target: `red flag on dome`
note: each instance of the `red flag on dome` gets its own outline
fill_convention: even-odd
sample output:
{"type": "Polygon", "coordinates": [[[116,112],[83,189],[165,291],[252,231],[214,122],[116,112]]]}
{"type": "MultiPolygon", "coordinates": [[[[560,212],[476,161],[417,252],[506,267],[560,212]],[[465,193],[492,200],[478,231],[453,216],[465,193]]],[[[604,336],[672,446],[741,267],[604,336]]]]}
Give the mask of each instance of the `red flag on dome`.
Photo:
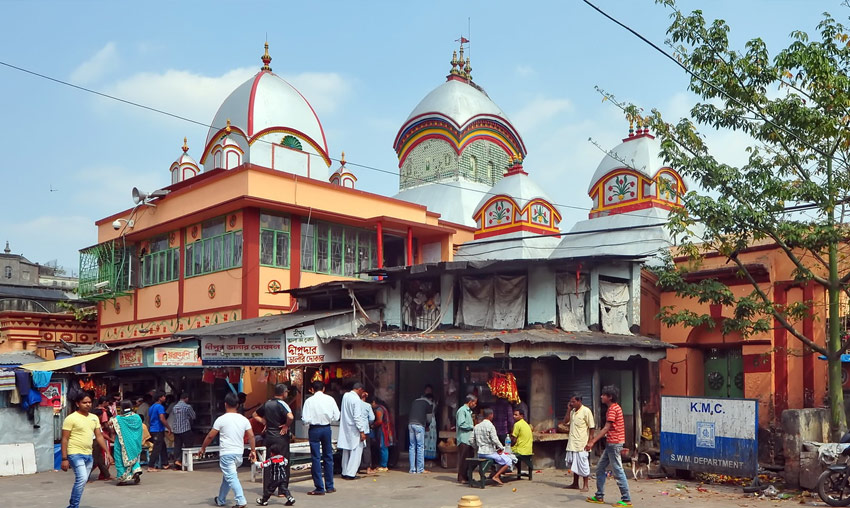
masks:
{"type": "Polygon", "coordinates": [[[469,39],[464,38],[466,37],[460,36],[462,37],[458,40],[456,40],[456,42],[460,42],[462,44],[471,42],[469,40],[469,39]]]}

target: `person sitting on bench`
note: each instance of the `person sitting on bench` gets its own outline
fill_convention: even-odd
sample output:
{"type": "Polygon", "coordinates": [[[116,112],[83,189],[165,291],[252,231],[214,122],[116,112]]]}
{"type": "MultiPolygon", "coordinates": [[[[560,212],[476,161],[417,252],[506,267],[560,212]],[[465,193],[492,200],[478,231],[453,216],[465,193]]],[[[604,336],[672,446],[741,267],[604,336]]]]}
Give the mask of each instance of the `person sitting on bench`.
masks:
{"type": "Polygon", "coordinates": [[[526,458],[533,456],[533,438],[532,429],[525,419],[526,415],[524,409],[518,406],[513,412],[514,424],[512,434],[513,440],[512,453],[518,457],[526,458]]]}
{"type": "Polygon", "coordinates": [[[502,485],[503,483],[500,478],[502,474],[508,470],[511,462],[509,456],[504,453],[504,447],[498,438],[495,427],[492,422],[493,418],[493,410],[489,408],[482,409],[482,421],[474,427],[473,434],[470,440],[471,446],[477,447],[479,457],[493,460],[499,468],[491,479],[498,485],[502,485]]]}

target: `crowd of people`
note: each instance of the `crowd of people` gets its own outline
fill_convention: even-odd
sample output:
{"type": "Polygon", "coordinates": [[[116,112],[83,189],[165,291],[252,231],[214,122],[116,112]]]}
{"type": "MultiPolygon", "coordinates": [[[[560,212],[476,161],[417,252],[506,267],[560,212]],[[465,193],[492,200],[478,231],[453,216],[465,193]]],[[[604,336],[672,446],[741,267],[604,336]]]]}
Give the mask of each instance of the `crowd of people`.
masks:
{"type": "MultiPolygon", "coordinates": [[[[148,472],[181,467],[182,448],[192,446],[192,423],[196,416],[186,393],[170,403],[165,393],[146,394],[133,402],[116,396],[99,398],[96,407],[89,393],[79,392],[73,398],[76,410],[64,420],[61,445],[63,471],[74,469],[75,479],[68,508],[77,508],[94,466],[100,468],[99,480],[112,479],[109,468],[114,463],[118,484],[141,482],[143,453],[147,449],[148,472]],[[169,462],[165,434],[173,436],[174,464],[169,462]]],[[[307,494],[315,497],[335,493],[332,425],[339,421],[339,432],[336,445],[341,452],[341,478],[348,481],[359,479],[362,471],[370,475],[388,470],[389,448],[395,445],[393,418],[385,403],[367,392],[361,383],[356,383],[342,396],[340,405],[334,397],[326,394],[324,382],[317,380],[310,385],[311,396],[302,403],[301,420],[307,426],[313,487],[307,494]]],[[[228,494],[233,491],[237,508],[246,507],[247,500],[237,474],[247,447],[249,460],[263,471],[263,491],[256,504],[265,507],[273,495],[284,498],[286,507],[296,502],[289,488],[292,429],[295,417],[287,402],[288,386],[277,384],[272,398],[255,408],[250,419],[244,415],[245,394],[228,393],[224,399],[225,413],[217,418],[201,444],[199,455],[203,457],[211,443],[218,437],[219,466],[223,477],[214,501],[217,506],[226,506],[228,494]],[[266,460],[257,461],[257,442],[266,447],[266,460]]],[[[479,397],[469,393],[456,413],[457,482],[468,483],[467,459],[474,457],[491,460],[495,468],[489,479],[497,485],[503,485],[502,477],[520,460],[533,456],[532,428],[527,422],[527,405],[512,405],[503,399],[476,412],[479,397]]],[[[593,414],[578,395],[571,397],[562,428],[569,433],[566,451],[566,465],[573,475],[572,487],[588,493],[590,472],[589,452],[602,439],[607,440],[596,470],[597,491],[587,502],[603,504],[607,467],[611,468],[622,498],[615,506],[631,506],[629,488],[620,457],[625,440],[624,420],[616,387],[604,387],[600,398],[607,407],[605,423],[597,432],[593,414]]],[[[421,396],[412,401],[408,415],[409,467],[410,474],[424,474],[429,449],[436,449],[436,405],[432,388],[426,385],[421,396]]]]}

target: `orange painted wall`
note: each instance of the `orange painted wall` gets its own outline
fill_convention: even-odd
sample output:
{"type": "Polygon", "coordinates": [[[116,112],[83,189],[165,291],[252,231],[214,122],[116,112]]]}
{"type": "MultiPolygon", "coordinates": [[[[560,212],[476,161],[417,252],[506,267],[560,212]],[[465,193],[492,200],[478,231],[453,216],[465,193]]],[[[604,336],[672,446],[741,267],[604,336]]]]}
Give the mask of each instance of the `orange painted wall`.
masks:
{"type": "Polygon", "coordinates": [[[177,313],[179,294],[177,281],[147,287],[137,290],[138,304],[137,317],[141,320],[147,320],[174,315],[177,313]],[[156,297],[159,296],[160,306],[156,307],[156,297]]]}
{"type": "MultiPolygon", "coordinates": [[[[661,326],[661,340],[681,346],[676,350],[669,350],[667,359],[661,362],[662,395],[703,395],[703,372],[699,370],[702,361],[701,354],[694,340],[707,344],[727,343],[739,340],[732,337],[723,337],[718,330],[702,330],[694,334],[691,343],[686,342],[692,331],[687,327],[681,325],[673,327],[661,326]],[[672,363],[686,358],[687,374],[680,368],[675,376],[670,371],[672,363]]],[[[771,372],[745,372],[745,397],[759,399],[760,425],[767,425],[777,417],[773,405],[777,379],[776,358],[782,358],[781,354],[777,355],[773,330],[752,335],[741,342],[743,355],[764,354],[771,360],[771,372]]],[[[741,252],[739,259],[746,264],[761,264],[766,266],[770,282],[761,284],[760,288],[773,298],[781,298],[780,291],[785,295],[788,304],[805,301],[803,289],[798,287],[785,288],[773,286],[777,282],[784,283],[793,279],[794,264],[778,249],[741,252]]],[[[788,408],[801,408],[805,406],[804,357],[805,351],[801,342],[788,332],[786,349],[787,381],[786,385],[788,408]]],[[[816,343],[823,345],[826,339],[825,320],[827,314],[825,306],[825,292],[822,287],[815,285],[813,289],[813,311],[815,316],[811,336],[816,343]]],[[[815,407],[822,406],[826,389],[826,362],[819,360],[816,353],[813,362],[814,379],[813,388],[813,399],[815,407]]],[[[661,296],[661,305],[693,310],[698,313],[709,313],[710,307],[665,291],[661,296]]],[[[710,257],[697,269],[706,270],[731,267],[725,257],[710,257]]],[[[753,287],[748,284],[730,286],[733,293],[739,297],[750,293],[753,287]]],[[[733,308],[722,308],[721,317],[732,317],[733,308]]],[[[794,327],[803,332],[802,320],[794,327]]]]}
{"type": "MultiPolygon", "coordinates": [[[[259,302],[260,306],[287,307],[291,305],[291,296],[287,293],[272,294],[269,289],[269,285],[272,281],[276,281],[280,285],[281,289],[290,289],[290,269],[261,266],[259,267],[260,273],[259,302]]],[[[260,316],[265,313],[261,309],[260,316]]]]}
{"type": "Polygon", "coordinates": [[[113,324],[130,322],[134,319],[133,312],[133,295],[128,295],[119,297],[115,299],[105,300],[101,301],[98,305],[99,319],[101,325],[113,325],[113,324]]]}
{"type": "Polygon", "coordinates": [[[241,304],[242,292],[241,267],[228,270],[189,278],[184,281],[184,313],[200,312],[210,309],[233,306],[241,304]],[[215,284],[215,298],[210,298],[208,294],[209,286],[215,284]]]}

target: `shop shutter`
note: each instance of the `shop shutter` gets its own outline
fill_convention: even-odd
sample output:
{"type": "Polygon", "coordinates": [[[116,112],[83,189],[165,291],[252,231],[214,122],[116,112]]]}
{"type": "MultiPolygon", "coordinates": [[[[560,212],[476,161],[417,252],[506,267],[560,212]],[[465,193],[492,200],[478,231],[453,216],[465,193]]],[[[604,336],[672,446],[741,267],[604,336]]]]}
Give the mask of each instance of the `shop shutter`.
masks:
{"type": "Polygon", "coordinates": [[[573,358],[567,361],[560,361],[556,369],[556,380],[555,415],[559,422],[563,420],[566,415],[569,401],[573,395],[580,394],[583,398],[583,403],[592,409],[594,400],[593,385],[593,363],[580,361],[573,358]]]}

